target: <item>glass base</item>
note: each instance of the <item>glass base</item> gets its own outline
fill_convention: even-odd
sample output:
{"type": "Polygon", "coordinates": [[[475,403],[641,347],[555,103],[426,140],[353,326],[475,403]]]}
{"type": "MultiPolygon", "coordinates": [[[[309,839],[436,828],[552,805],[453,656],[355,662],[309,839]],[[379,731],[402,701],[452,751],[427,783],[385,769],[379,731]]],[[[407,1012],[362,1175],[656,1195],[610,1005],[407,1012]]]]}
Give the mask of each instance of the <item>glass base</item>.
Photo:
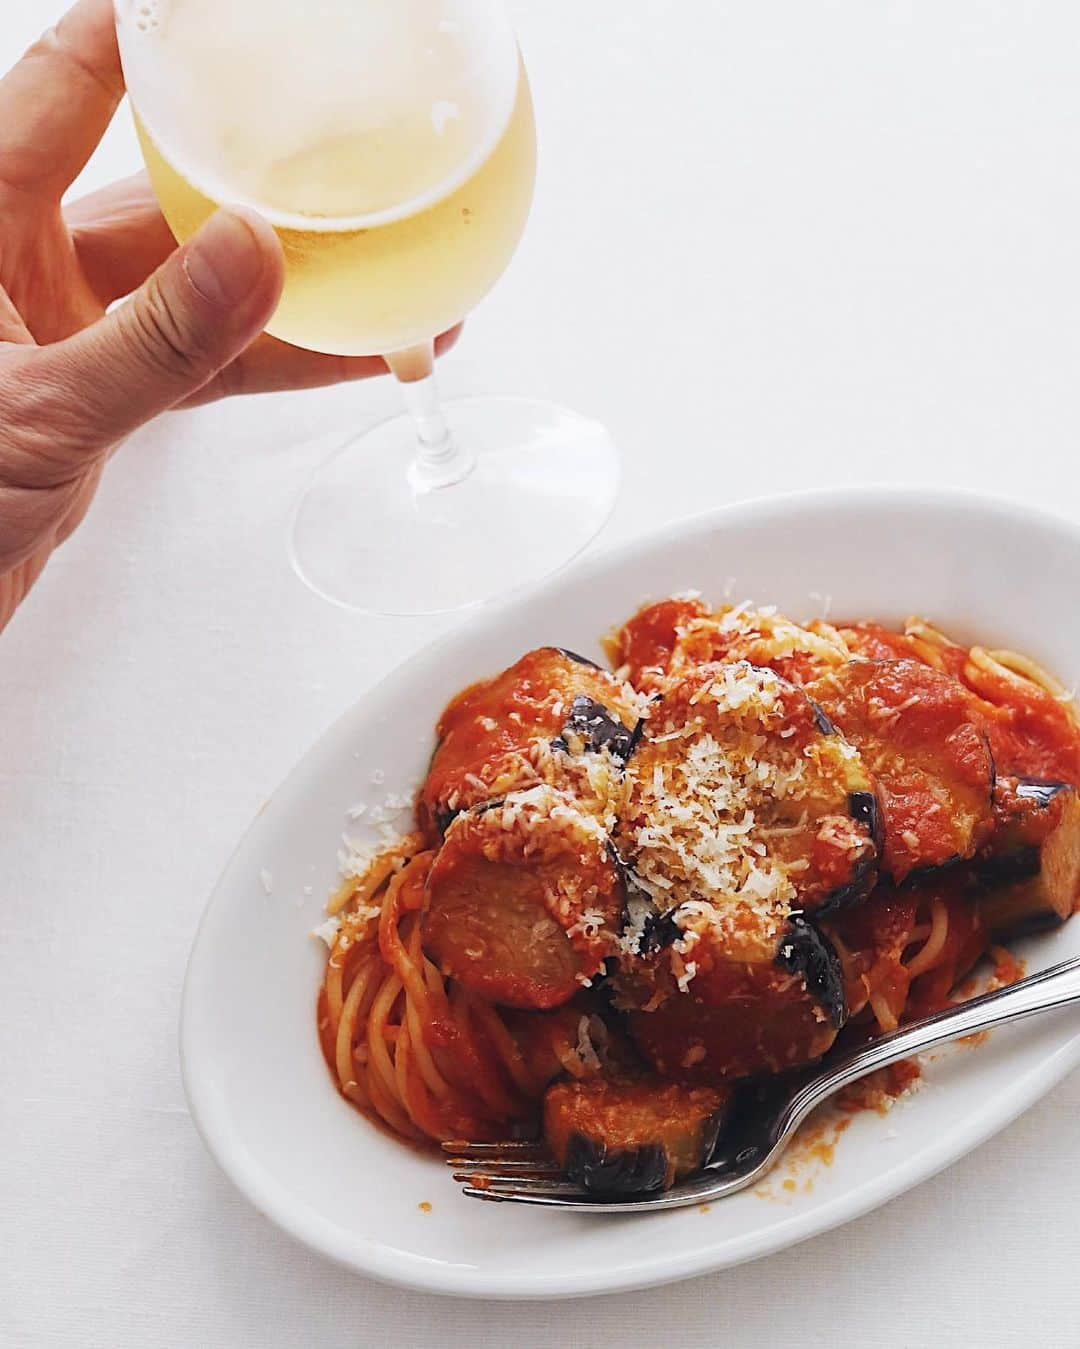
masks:
{"type": "Polygon", "coordinates": [[[523,398],[487,397],[447,401],[444,408],[456,441],[475,458],[471,473],[447,486],[424,488],[415,471],[416,431],[410,416],[396,417],[351,440],[315,472],[295,511],[290,534],[290,556],[297,574],[316,593],[338,605],[363,613],[401,616],[443,613],[474,606],[507,594],[556,571],[578,554],[596,535],[611,513],[619,485],[619,456],[602,425],[558,406],[523,398]]]}

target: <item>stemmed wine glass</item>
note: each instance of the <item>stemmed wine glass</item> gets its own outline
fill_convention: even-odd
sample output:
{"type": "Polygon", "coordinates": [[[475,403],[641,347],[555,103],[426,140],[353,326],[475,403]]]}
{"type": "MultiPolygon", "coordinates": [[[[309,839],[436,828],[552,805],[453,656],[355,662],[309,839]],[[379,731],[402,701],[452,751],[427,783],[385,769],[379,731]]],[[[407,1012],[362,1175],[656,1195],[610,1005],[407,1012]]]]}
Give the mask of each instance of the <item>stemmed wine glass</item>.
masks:
{"type": "Polygon", "coordinates": [[[311,588],[335,603],[367,613],[416,614],[460,609],[517,588],[565,564],[592,539],[609,515],[618,486],[618,456],[601,425],[560,407],[518,397],[477,397],[440,404],[433,372],[433,338],[469,313],[504,271],[523,231],[533,195],[536,149],[532,100],[516,39],[500,0],[116,0],[119,42],[142,150],[165,216],[178,239],[188,238],[221,202],[248,204],[275,227],[286,254],[286,289],[268,331],[294,345],[341,355],[383,355],[404,392],[407,413],[343,442],[313,475],[294,513],[290,545],[295,569],[311,588]]]}

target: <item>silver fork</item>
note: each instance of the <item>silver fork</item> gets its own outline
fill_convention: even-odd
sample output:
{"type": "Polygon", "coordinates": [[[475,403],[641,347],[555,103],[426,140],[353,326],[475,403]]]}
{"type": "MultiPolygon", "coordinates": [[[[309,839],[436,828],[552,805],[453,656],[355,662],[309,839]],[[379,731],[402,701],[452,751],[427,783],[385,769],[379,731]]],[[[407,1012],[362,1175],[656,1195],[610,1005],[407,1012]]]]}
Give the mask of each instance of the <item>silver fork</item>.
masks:
{"type": "Polygon", "coordinates": [[[461,1141],[443,1143],[449,1164],[468,1197],[495,1202],[513,1202],[596,1213],[625,1213],[668,1209],[720,1199],[756,1184],[774,1166],[799,1126],[815,1108],[840,1089],[880,1068],[953,1040],[1080,1001],[1080,957],[1074,957],[1004,988],[977,997],[853,1049],[842,1051],[807,1069],[745,1084],[739,1092],[713,1158],[699,1173],[668,1190],[624,1199],[597,1196],[565,1178],[553,1156],[539,1143],[514,1142],[472,1143],[461,1141]]]}

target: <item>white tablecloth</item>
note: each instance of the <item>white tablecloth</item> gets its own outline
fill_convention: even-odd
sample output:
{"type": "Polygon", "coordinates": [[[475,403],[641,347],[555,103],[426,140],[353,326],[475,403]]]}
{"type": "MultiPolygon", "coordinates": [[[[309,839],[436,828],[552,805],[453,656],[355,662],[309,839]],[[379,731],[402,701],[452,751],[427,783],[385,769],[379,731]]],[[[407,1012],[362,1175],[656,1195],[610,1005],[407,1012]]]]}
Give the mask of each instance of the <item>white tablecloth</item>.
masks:
{"type": "MultiPolygon", "coordinates": [[[[345,707],[443,624],[355,619],[312,598],[290,574],[283,549],[284,518],[312,461],[310,435],[368,425],[397,407],[387,385],[228,405],[161,420],[117,457],[86,525],[58,556],[0,643],[0,1342],[4,1345],[259,1349],[327,1345],[684,1345],[914,1346],[1078,1343],[1080,1079],[1074,1077],[1012,1127],[941,1177],[853,1225],[761,1263],[668,1289],[577,1304],[477,1305],[392,1291],[329,1266],[250,1211],[206,1156],[185,1111],[175,1054],[178,999],[188,946],[207,892],[249,817],[313,738],[345,707]]],[[[1080,16],[1070,1],[734,0],[516,0],[522,40],[533,71],[543,143],[539,196],[528,236],[512,268],[443,369],[449,392],[522,391],[557,398],[608,421],[626,454],[627,480],[608,543],[703,506],[777,489],[884,479],[975,485],[1079,515],[1080,341],[1080,16]]],[[[5,65],[56,13],[54,0],[6,0],[0,20],[0,63],[5,65]]],[[[92,186],[136,166],[133,138],[123,115],[86,176],[92,186]]]]}

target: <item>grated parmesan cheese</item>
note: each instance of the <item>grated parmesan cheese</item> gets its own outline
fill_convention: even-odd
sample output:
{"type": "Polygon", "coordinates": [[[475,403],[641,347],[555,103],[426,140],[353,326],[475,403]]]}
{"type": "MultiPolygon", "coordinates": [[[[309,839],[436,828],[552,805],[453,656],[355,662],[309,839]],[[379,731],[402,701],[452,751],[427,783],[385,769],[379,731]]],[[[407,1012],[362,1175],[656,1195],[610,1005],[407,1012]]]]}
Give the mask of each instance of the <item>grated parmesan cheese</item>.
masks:
{"type": "MultiPolygon", "coordinates": [[[[674,692],[658,708],[654,731],[628,769],[627,796],[616,837],[644,893],[660,911],[669,911],[681,935],[669,950],[672,972],[680,990],[686,992],[701,963],[689,955],[705,933],[732,958],[757,959],[772,950],[799,897],[795,877],[809,867],[806,859],[785,854],[783,839],[806,829],[805,801],[820,778],[819,754],[836,754],[841,740],[831,736],[825,749],[815,739],[804,749],[791,736],[785,737],[784,683],[776,674],[743,661],[715,669],[696,687],[683,687],[682,702],[674,692]]],[[[645,915],[632,913],[620,947],[626,955],[640,954],[645,915]]]]}
{"type": "Polygon", "coordinates": [[[575,1047],[577,1055],[583,1066],[586,1070],[594,1072],[599,1071],[603,1065],[591,1038],[591,1020],[589,1016],[584,1015],[579,1019],[577,1043],[575,1047]]]}
{"type": "Polygon", "coordinates": [[[694,962],[687,962],[684,966],[682,974],[678,976],[677,983],[678,987],[681,992],[686,993],[690,983],[697,972],[697,964],[694,962]]]}
{"type": "Polygon", "coordinates": [[[333,948],[336,938],[341,926],[341,919],[337,916],[330,916],[312,930],[311,935],[325,943],[328,948],[333,948]]]}
{"type": "Polygon", "coordinates": [[[695,618],[678,631],[678,638],[668,664],[668,673],[673,679],[711,660],[746,660],[756,667],[766,667],[797,655],[809,656],[814,664],[826,668],[833,668],[848,662],[850,655],[846,643],[836,630],[820,624],[803,627],[778,612],[775,606],[753,608],[749,600],[725,607],[716,613],[695,618]]]}
{"type": "Polygon", "coordinates": [[[342,879],[362,877],[368,870],[378,855],[381,849],[369,843],[358,842],[343,834],[342,847],[337,854],[338,870],[342,879]]]}
{"type": "Polygon", "coordinates": [[[600,910],[584,910],[570,927],[566,929],[566,935],[572,939],[576,936],[582,936],[588,939],[595,938],[605,926],[605,916],[600,910]]]}

